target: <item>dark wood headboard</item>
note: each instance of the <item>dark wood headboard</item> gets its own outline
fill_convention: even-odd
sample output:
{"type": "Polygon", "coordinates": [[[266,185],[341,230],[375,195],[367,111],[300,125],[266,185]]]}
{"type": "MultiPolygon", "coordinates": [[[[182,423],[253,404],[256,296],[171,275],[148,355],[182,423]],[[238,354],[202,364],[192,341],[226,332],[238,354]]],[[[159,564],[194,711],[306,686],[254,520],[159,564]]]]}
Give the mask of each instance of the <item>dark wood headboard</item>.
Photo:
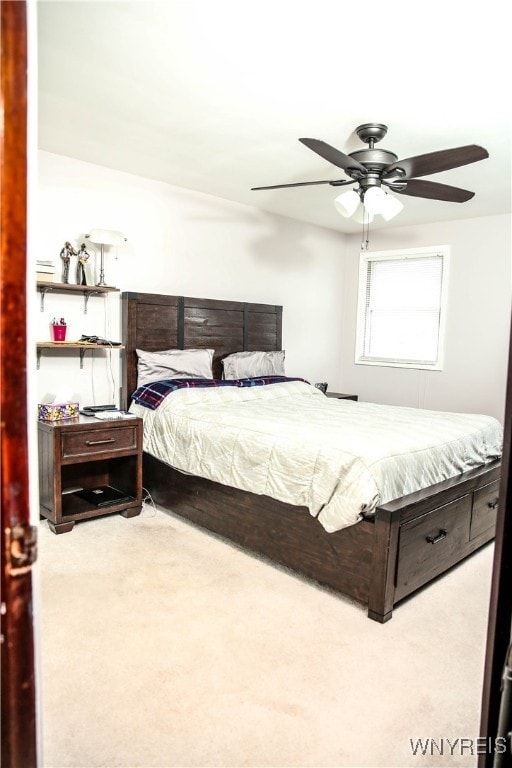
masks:
{"type": "Polygon", "coordinates": [[[234,352],[249,350],[273,351],[282,349],[282,306],[166,295],[123,292],[122,297],[122,318],[124,357],[122,389],[122,407],[127,408],[137,383],[137,360],[136,349],[155,351],[169,349],[214,348],[213,368],[214,378],[222,378],[222,358],[234,352]]]}

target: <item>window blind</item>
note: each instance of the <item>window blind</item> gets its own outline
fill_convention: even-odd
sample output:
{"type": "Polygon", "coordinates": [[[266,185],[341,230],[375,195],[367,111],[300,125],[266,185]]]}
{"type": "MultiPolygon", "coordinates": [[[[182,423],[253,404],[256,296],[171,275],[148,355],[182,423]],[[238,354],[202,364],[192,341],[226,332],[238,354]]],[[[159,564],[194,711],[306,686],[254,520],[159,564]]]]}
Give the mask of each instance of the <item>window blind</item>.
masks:
{"type": "Polygon", "coordinates": [[[439,345],[443,267],[443,254],[433,253],[428,255],[369,260],[367,264],[363,341],[361,361],[379,361],[400,364],[436,365],[439,358],[439,345]]]}

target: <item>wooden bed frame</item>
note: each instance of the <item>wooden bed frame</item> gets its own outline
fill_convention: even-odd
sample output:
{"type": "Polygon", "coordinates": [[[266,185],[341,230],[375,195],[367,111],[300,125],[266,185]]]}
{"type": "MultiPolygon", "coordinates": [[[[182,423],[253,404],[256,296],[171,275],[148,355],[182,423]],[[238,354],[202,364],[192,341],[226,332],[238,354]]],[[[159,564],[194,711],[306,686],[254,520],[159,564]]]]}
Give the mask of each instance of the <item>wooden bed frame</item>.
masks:
{"type": "MultiPolygon", "coordinates": [[[[179,472],[144,452],[144,485],[158,504],[199,525],[366,605],[369,617],[382,623],[390,619],[397,603],[453,566],[494,537],[500,470],[499,460],[456,477],[378,507],[374,517],[334,533],[327,533],[305,507],[298,507],[179,472]]],[[[279,350],[282,342],[282,306],[140,293],[122,293],[124,359],[123,374],[123,406],[128,406],[137,381],[137,348],[152,351],[176,348],[214,348],[214,376],[221,378],[221,358],[232,352],[246,350],[279,350]]]]}

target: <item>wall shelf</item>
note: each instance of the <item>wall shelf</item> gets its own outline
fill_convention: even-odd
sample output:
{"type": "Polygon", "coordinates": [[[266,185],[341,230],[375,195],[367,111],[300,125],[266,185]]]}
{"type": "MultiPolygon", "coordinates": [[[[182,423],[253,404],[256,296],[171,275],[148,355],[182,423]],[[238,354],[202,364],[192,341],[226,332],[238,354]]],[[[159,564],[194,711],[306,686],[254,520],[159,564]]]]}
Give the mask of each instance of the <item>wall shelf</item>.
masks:
{"type": "Polygon", "coordinates": [[[40,311],[44,312],[44,303],[45,297],[48,292],[76,294],[76,293],[84,295],[84,314],[87,314],[87,306],[90,296],[104,294],[110,292],[119,292],[120,289],[111,286],[83,285],[70,284],[46,281],[37,281],[36,285],[37,291],[41,294],[40,311]]]}
{"type": "Polygon", "coordinates": [[[83,368],[83,361],[86,350],[95,350],[99,349],[104,350],[120,350],[124,349],[124,345],[118,345],[96,344],[85,342],[60,342],[42,341],[36,343],[37,365],[38,370],[40,367],[40,361],[43,349],[78,349],[80,356],[80,368],[83,368]]]}

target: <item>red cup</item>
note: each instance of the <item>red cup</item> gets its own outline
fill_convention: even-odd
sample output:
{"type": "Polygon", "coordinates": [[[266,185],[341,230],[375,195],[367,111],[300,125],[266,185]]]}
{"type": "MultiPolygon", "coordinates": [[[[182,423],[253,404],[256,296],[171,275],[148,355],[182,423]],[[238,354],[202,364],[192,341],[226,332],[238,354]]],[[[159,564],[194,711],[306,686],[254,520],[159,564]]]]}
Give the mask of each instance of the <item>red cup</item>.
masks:
{"type": "Polygon", "coordinates": [[[59,325],[55,324],[51,326],[52,330],[53,337],[53,341],[65,341],[66,336],[66,332],[67,326],[65,325],[59,325]]]}

